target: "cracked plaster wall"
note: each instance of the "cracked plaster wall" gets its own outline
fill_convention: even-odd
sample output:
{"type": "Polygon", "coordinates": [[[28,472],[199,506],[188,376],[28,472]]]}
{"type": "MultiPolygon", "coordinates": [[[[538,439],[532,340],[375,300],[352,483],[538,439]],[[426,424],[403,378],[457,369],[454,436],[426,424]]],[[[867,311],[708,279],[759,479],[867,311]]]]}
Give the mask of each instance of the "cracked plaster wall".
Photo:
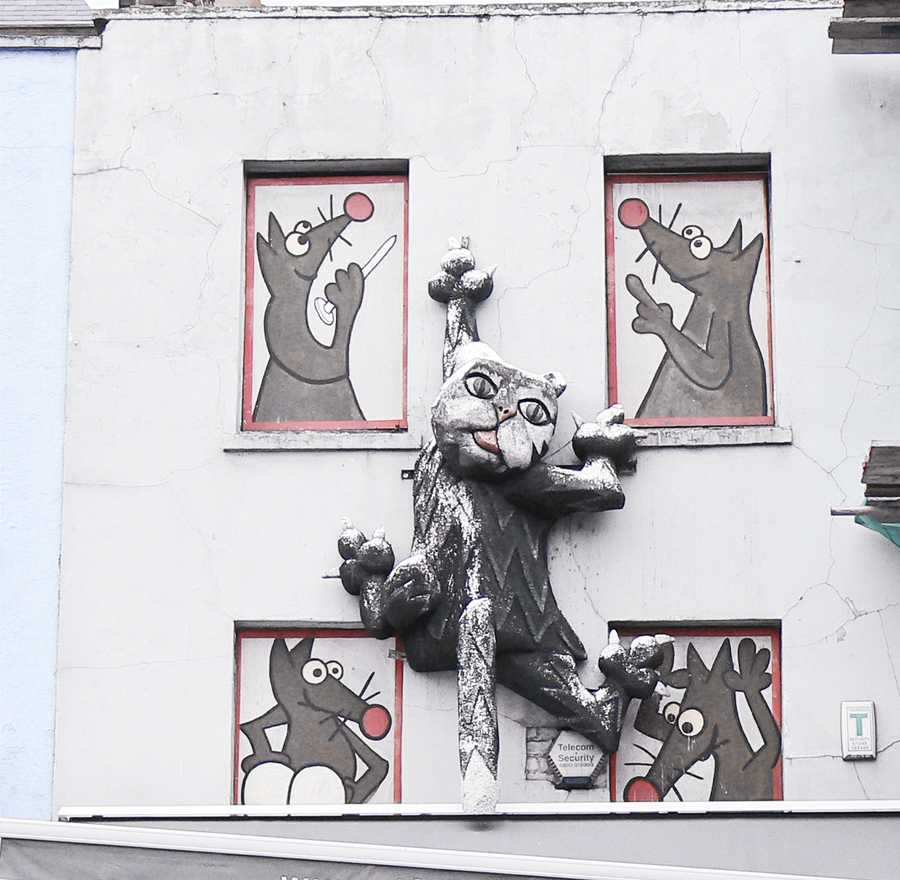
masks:
{"type": "MultiPolygon", "coordinates": [[[[900,694],[898,690],[900,553],[881,537],[829,515],[829,505],[859,502],[861,463],[873,437],[900,438],[900,211],[896,206],[900,104],[896,67],[888,57],[830,56],[827,9],[633,15],[420,18],[111,20],[100,52],[81,53],[79,64],[55,802],[62,804],[224,804],[231,798],[234,620],[354,620],[353,601],[320,574],[333,565],[341,515],[369,531],[381,523],[401,555],[412,533],[410,486],[399,478],[415,457],[403,452],[223,453],[223,433],[234,429],[240,384],[243,159],[409,158],[410,402],[420,425],[440,381],[441,309],[423,294],[450,235],[469,234],[480,264],[498,263],[494,295],[478,313],[482,336],[514,364],[567,376],[558,440],[563,459],[573,410],[590,415],[606,403],[603,154],[771,152],[776,407],[779,423],[792,427],[793,445],[645,451],[623,512],[573,519],[559,526],[551,551],[556,594],[591,652],[589,681],[610,620],[783,620],[784,790],[787,799],[900,798],[900,694]],[[875,699],[881,752],[873,764],[840,761],[839,700],[875,699]]],[[[404,723],[404,799],[413,802],[457,802],[454,677],[408,675],[404,723]]],[[[524,724],[546,721],[529,703],[502,693],[501,801],[563,800],[548,784],[523,782],[524,724]]]]}

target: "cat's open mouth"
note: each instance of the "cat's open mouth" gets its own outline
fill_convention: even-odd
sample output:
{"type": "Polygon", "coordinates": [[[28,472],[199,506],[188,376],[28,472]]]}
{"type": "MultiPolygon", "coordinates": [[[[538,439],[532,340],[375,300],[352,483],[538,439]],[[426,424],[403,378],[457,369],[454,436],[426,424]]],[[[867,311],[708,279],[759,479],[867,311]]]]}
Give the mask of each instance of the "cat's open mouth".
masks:
{"type": "Polygon", "coordinates": [[[488,430],[474,431],[473,436],[477,445],[486,450],[496,454],[500,454],[500,448],[498,442],[496,429],[488,430]]]}

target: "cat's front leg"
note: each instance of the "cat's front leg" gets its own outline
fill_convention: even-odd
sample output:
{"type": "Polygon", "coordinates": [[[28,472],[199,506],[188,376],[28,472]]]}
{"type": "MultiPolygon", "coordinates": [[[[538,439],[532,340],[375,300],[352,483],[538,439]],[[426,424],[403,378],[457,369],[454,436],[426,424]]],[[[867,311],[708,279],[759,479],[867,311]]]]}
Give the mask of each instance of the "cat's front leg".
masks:
{"type": "Polygon", "coordinates": [[[384,615],[397,631],[401,633],[409,629],[416,621],[430,613],[438,603],[440,596],[440,589],[430,564],[424,554],[419,553],[411,556],[399,563],[390,574],[384,586],[384,615]]]}

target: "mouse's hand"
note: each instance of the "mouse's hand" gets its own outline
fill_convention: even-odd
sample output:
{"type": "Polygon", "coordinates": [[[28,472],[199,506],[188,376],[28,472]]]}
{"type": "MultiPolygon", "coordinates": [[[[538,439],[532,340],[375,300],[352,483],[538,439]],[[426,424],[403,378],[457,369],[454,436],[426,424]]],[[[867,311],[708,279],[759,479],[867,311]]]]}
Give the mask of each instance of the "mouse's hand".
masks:
{"type": "Polygon", "coordinates": [[[632,329],[637,333],[662,335],[669,329],[673,327],[673,309],[668,303],[657,303],[647,291],[641,279],[635,275],[627,275],[626,280],[626,288],[633,297],[638,300],[637,311],[637,316],[632,323],[632,329]]]}

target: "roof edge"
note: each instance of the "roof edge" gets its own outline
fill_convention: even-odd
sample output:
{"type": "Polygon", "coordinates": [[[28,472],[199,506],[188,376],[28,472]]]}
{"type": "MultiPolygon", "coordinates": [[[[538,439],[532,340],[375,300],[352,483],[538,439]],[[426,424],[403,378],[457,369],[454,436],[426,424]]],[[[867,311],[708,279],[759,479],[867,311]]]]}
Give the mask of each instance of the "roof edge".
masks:
{"type": "Polygon", "coordinates": [[[335,6],[239,6],[217,7],[185,5],[175,6],[132,6],[119,9],[95,10],[95,15],[111,21],[171,20],[270,19],[467,17],[566,15],[708,13],[719,12],[825,10],[841,9],[843,0],[584,0],[575,2],[537,2],[426,4],[368,4],[335,6]]]}

